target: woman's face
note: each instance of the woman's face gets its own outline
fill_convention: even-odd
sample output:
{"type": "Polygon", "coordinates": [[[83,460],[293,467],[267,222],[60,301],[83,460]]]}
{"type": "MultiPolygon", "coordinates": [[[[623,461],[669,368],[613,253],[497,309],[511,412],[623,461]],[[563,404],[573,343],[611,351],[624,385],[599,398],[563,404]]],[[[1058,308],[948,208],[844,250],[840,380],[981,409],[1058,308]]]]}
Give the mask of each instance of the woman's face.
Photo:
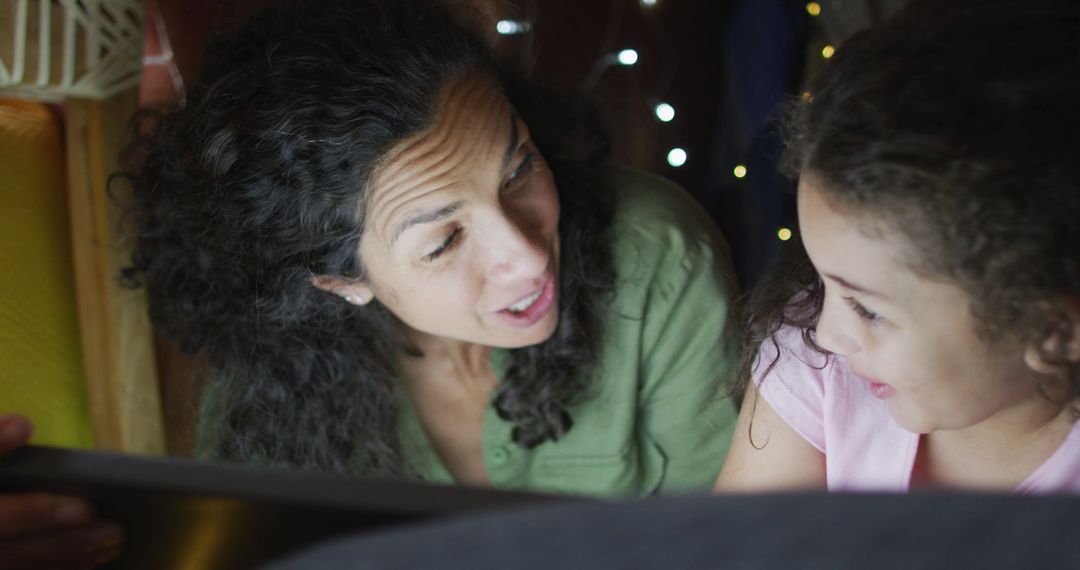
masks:
{"type": "Polygon", "coordinates": [[[812,175],[804,175],[799,185],[798,212],[805,248],[825,287],[824,307],[817,327],[817,340],[823,348],[845,357],[852,371],[868,383],[871,394],[886,401],[895,420],[908,430],[919,433],[967,428],[987,421],[1018,421],[1053,411],[1054,405],[1039,392],[1039,384],[1047,377],[1034,373],[1025,363],[1025,349],[1018,343],[1001,342],[991,345],[976,335],[976,322],[970,311],[968,295],[955,284],[931,279],[910,269],[901,259],[911,246],[897,234],[869,236],[849,211],[835,208],[812,175]]]}
{"type": "Polygon", "coordinates": [[[361,296],[375,297],[409,327],[435,336],[490,346],[513,348],[541,343],[553,333],[558,322],[559,202],[553,176],[531,140],[528,129],[494,82],[477,74],[453,82],[442,91],[434,123],[429,129],[402,142],[389,152],[371,177],[365,229],[359,244],[367,276],[361,296]]]}

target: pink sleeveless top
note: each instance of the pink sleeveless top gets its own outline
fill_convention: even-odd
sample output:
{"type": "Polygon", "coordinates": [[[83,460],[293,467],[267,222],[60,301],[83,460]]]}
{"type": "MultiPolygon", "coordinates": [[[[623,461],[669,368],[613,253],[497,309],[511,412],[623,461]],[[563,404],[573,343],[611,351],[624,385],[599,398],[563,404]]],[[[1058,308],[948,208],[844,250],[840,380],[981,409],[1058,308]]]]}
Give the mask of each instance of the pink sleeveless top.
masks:
{"type": "MultiPolygon", "coordinates": [[[[865,491],[906,492],[909,487],[920,435],[907,431],[894,421],[885,402],[873,397],[868,383],[854,376],[841,356],[825,356],[805,345],[799,330],[788,328],[777,334],[781,357],[765,378],[760,376],[778,352],[769,340],[763,344],[753,375],[761,395],[790,426],[826,456],[827,489],[842,491],[865,491]]],[[[1080,422],[1076,423],[1062,445],[1012,492],[1019,494],[1050,493],[1060,492],[1080,493],[1080,422]]]]}

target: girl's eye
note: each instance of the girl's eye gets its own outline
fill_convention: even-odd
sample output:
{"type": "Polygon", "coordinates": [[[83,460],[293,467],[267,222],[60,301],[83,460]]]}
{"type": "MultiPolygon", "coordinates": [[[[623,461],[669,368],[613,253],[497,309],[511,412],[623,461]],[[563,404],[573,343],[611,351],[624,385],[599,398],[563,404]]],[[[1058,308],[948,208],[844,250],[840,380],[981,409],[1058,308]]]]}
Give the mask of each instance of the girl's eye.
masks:
{"type": "Polygon", "coordinates": [[[868,322],[875,322],[881,319],[879,315],[869,310],[855,299],[852,297],[844,297],[843,299],[859,317],[868,322]]]}
{"type": "Polygon", "coordinates": [[[433,262],[456,245],[460,237],[462,229],[459,227],[454,230],[434,251],[424,256],[424,260],[428,262],[433,262]]]}

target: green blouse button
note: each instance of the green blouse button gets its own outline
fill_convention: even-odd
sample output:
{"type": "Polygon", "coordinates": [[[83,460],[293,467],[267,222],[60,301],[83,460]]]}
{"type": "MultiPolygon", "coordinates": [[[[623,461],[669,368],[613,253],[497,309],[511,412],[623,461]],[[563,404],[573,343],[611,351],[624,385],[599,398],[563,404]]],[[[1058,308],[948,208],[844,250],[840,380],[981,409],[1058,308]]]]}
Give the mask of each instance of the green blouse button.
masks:
{"type": "Polygon", "coordinates": [[[510,456],[510,452],[504,447],[499,447],[492,450],[491,455],[491,459],[492,463],[496,465],[500,465],[504,464],[509,460],[510,456]]]}

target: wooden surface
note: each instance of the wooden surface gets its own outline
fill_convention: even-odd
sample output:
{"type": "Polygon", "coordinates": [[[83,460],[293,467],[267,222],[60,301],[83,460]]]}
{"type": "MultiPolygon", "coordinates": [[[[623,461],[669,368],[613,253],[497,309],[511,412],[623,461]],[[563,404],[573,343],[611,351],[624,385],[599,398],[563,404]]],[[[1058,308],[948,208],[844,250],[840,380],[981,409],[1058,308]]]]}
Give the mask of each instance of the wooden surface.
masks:
{"type": "Polygon", "coordinates": [[[137,106],[137,91],[131,90],[104,102],[71,99],[67,103],[67,139],[70,212],[77,301],[89,403],[96,447],[103,450],[158,454],[165,451],[160,392],[158,387],[152,328],[148,318],[144,289],[128,289],[120,281],[120,270],[129,263],[130,236],[125,239],[120,204],[125,203],[126,184],[115,184],[111,192],[107,187],[108,176],[119,169],[117,158],[127,139],[127,124],[137,106]]]}

